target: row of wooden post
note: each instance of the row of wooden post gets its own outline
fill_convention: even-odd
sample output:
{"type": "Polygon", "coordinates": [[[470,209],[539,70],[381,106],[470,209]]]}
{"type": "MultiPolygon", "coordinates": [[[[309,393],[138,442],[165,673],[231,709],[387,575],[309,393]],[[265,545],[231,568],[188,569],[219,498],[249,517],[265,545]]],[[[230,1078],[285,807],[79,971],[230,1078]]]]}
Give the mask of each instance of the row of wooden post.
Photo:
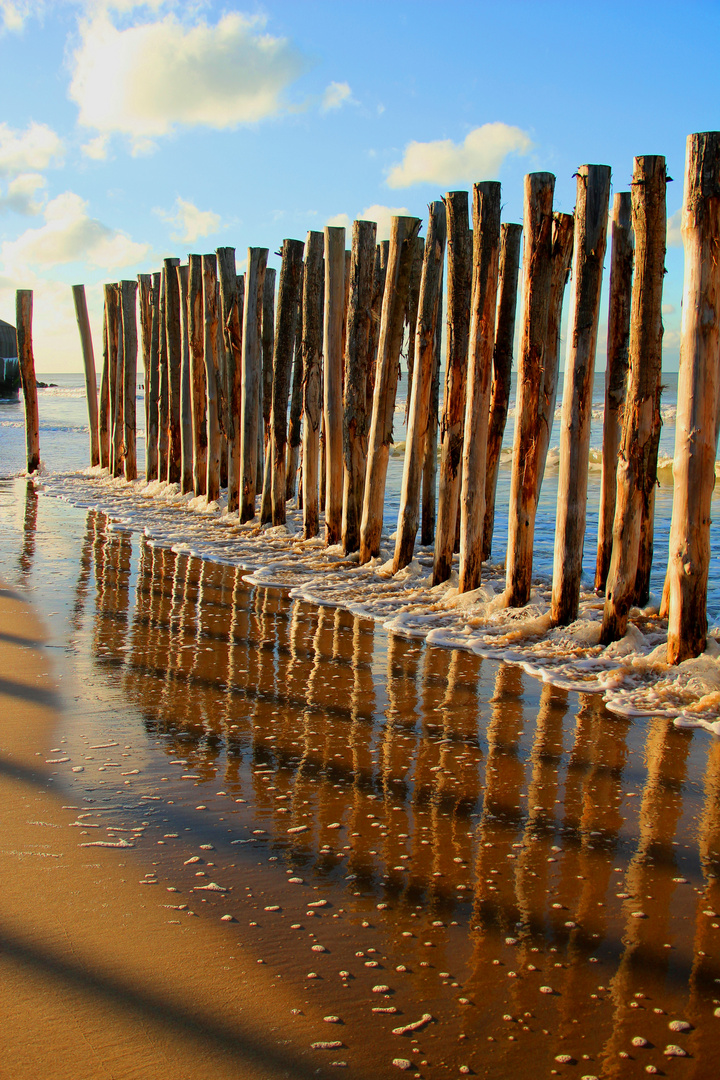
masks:
{"type": "MultiPolygon", "coordinates": [[[[325,539],[365,562],[379,554],[385,490],[404,326],[408,325],[409,394],[406,450],[393,567],[395,573],[410,562],[423,510],[422,543],[433,542],[438,418],[441,442],[433,583],[448,580],[455,551],[459,551],[459,590],[477,589],[491,544],[499,454],[508,408],[521,232],[525,233],[514,445],[506,565],[506,603],[519,607],[530,601],[535,519],[555,412],[563,299],[572,266],[562,413],[551,617],[554,625],[570,624],[578,615],[585,529],[592,393],[610,193],[610,167],[589,164],[578,169],[575,215],[553,212],[554,176],[534,173],[525,179],[524,226],[500,224],[500,184],[488,181],[473,186],[471,222],[467,192],[451,192],[429,207],[427,237],[420,241],[418,218],[394,217],[389,244],[377,245],[375,223],[355,221],[350,253],[341,228],[283,242],[276,325],[267,249],[249,249],[246,276],[236,276],[234,248],[190,257],[187,268],[168,258],[160,274],[140,276],[141,338],[146,381],[147,479],[166,479],[213,501],[226,482],[229,509],[252,521],[259,491],[261,520],[283,525],[297,461],[302,412],[302,497],[304,536],[317,535],[324,498],[325,539]],[[447,352],[442,414],[439,419],[440,324],[445,247],[447,251],[447,352]]],[[[611,265],[602,488],[595,589],[606,596],[601,638],[607,643],[625,633],[629,608],[648,599],[660,422],[662,302],[665,244],[665,161],[661,156],[636,158],[631,192],[615,195],[611,224],[611,265]]],[[[705,646],[710,506],[720,412],[719,295],[720,133],[689,136],[683,220],[686,266],[672,536],[668,575],[669,655],[675,662],[705,646]]],[[[135,323],[135,282],[106,287],[103,378],[99,413],[100,463],[134,479],[135,323]]]]}

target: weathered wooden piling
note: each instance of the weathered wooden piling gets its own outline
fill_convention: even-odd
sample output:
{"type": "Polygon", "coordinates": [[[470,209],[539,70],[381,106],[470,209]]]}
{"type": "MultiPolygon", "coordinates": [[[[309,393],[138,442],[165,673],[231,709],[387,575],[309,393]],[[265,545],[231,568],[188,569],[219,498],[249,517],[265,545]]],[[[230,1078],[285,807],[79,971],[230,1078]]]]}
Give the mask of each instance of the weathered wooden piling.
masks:
{"type": "Polygon", "coordinates": [[[707,630],[707,585],[710,556],[711,500],[715,481],[720,393],[720,131],[691,134],[687,140],[682,218],[685,264],[674,465],[674,496],[669,548],[668,577],[669,581],[668,662],[674,664],[699,654],[705,649],[707,630]]]}
{"type": "Polygon", "coordinates": [[[611,217],[611,263],[609,289],[609,303],[602,456],[602,470],[595,582],[595,590],[598,595],[604,595],[612,550],[612,534],[616,503],[617,461],[622,431],[621,414],[627,391],[633,263],[633,244],[631,192],[615,193],[611,217]]]}
{"type": "Polygon", "coordinates": [[[310,230],[307,235],[304,254],[305,266],[303,280],[302,313],[303,403],[303,458],[302,481],[303,513],[303,535],[307,540],[319,533],[319,443],[322,408],[321,404],[323,323],[324,233],[310,230]]]}
{"type": "Polygon", "coordinates": [[[439,422],[440,370],[442,327],[443,267],[441,266],[438,288],[439,296],[433,359],[432,378],[429,401],[429,413],[425,441],[423,460],[421,504],[421,545],[426,546],[433,544],[435,539],[438,429],[439,422]]]}
{"type": "Polygon", "coordinates": [[[120,431],[122,423],[122,394],[118,395],[119,330],[118,321],[118,293],[116,284],[112,283],[104,285],[105,310],[107,330],[108,368],[110,410],[108,438],[109,448],[109,458],[108,467],[114,477],[121,474],[121,464],[115,464],[122,442],[120,431]]]}
{"type": "Polygon", "coordinates": [[[538,468],[539,409],[544,375],[552,278],[552,250],[554,174],[539,172],[526,175],[524,193],[524,240],[521,333],[518,363],[516,411],[508,524],[508,542],[506,564],[506,598],[509,606],[523,606],[529,601],[532,581],[532,565],[538,468]]]}
{"type": "Polygon", "coordinates": [[[301,277],[298,295],[298,313],[297,317],[293,359],[288,428],[286,477],[286,501],[294,499],[297,489],[297,476],[302,438],[302,421],[303,399],[302,383],[303,377],[302,348],[302,284],[305,266],[301,266],[301,277]]]}
{"type": "Polygon", "coordinates": [[[662,353],[662,298],[666,242],[666,170],[664,156],[635,157],[632,187],[632,226],[635,238],[635,265],[632,289],[628,385],[623,411],[622,435],[617,463],[617,486],[611,559],[607,577],[601,641],[606,644],[623,636],[626,630],[629,609],[633,604],[645,602],[646,597],[638,596],[637,579],[643,528],[653,530],[652,508],[657,477],[657,450],[660,430],[659,417],[662,353]]]}
{"type": "Polygon", "coordinates": [[[74,285],[72,289],[73,297],[81,343],[84,367],[89,426],[90,448],[90,458],[91,466],[97,466],[100,460],[99,449],[98,416],[98,402],[94,354],[84,285],[74,285]]]}
{"type": "Polygon", "coordinates": [[[400,356],[408,291],[415,250],[415,243],[421,224],[420,219],[409,217],[393,217],[391,223],[391,235],[381,319],[372,414],[368,445],[368,453],[360,537],[360,562],[364,563],[379,555],[382,530],[385,487],[392,435],[400,356]]]}
{"type": "Polygon", "coordinates": [[[249,248],[248,253],[243,324],[243,372],[241,414],[241,486],[239,515],[241,522],[252,520],[255,515],[255,502],[257,486],[258,432],[260,405],[260,386],[262,375],[262,323],[264,282],[268,253],[267,248],[249,248]]]}
{"type": "Polygon", "coordinates": [[[377,227],[375,222],[356,220],[353,224],[346,342],[344,362],[343,423],[343,471],[342,546],[345,554],[359,549],[361,519],[369,434],[371,401],[368,397],[368,366],[371,362],[372,309],[377,227]]]}
{"type": "Polygon", "coordinates": [[[267,453],[271,436],[270,421],[271,417],[272,395],[273,360],[275,328],[275,308],[276,268],[266,267],[263,291],[261,338],[262,358],[262,402],[264,433],[264,445],[267,453]]]}
{"type": "Polygon", "coordinates": [[[328,546],[341,541],[342,525],[343,454],[342,368],[343,364],[342,344],[345,291],[345,228],[326,226],[324,231],[325,243],[325,294],[323,360],[323,400],[325,427],[326,474],[325,499],[325,536],[328,546]]]}
{"type": "Polygon", "coordinates": [[[443,582],[450,576],[457,529],[460,492],[470,314],[472,249],[469,232],[468,193],[464,191],[447,192],[444,198],[447,216],[448,283],[447,288],[447,334],[445,388],[441,425],[441,448],[440,477],[433,575],[433,586],[443,582]]]}
{"type": "Polygon", "coordinates": [[[27,472],[32,474],[40,468],[39,416],[32,336],[33,290],[16,290],[16,326],[18,355],[24,399],[25,415],[27,472]]]}
{"type": "Polygon", "coordinates": [[[151,335],[149,381],[146,385],[146,394],[148,398],[148,425],[146,433],[146,480],[157,480],[159,476],[158,442],[159,438],[159,394],[160,360],[162,329],[160,303],[161,281],[161,272],[155,272],[152,276],[151,311],[151,335]]]}
{"type": "Polygon", "coordinates": [[[204,353],[204,291],[202,255],[191,253],[188,257],[189,273],[188,302],[188,319],[190,358],[191,404],[193,438],[193,490],[196,497],[207,493],[207,454],[206,379],[204,353]]]}
{"type": "Polygon", "coordinates": [[[217,253],[221,308],[220,316],[225,342],[227,399],[225,425],[228,447],[228,512],[235,512],[239,510],[240,467],[240,423],[242,380],[242,326],[239,303],[235,250],[231,247],[217,248],[217,253]]]}
{"type": "Polygon", "coordinates": [[[428,429],[432,411],[430,402],[435,365],[437,328],[441,315],[441,288],[446,236],[446,216],[444,204],[439,200],[428,206],[428,223],[418,292],[416,324],[412,334],[413,345],[412,386],[410,390],[404,463],[395,551],[393,562],[393,574],[409,564],[412,559],[420,515],[420,496],[428,429]]]}
{"type": "Polygon", "coordinates": [[[575,619],[578,612],[586,515],[587,488],[593,381],[604,254],[605,250],[611,173],[610,167],[601,165],[584,165],[579,168],[575,220],[571,304],[568,328],[568,348],[565,370],[560,443],[560,462],[551,610],[552,625],[566,625],[575,619]]]}
{"type": "Polygon", "coordinates": [[[405,412],[406,425],[408,423],[415,356],[415,338],[417,330],[417,319],[419,304],[420,289],[424,259],[425,238],[417,237],[415,243],[415,249],[408,292],[408,297],[405,318],[405,325],[407,329],[407,355],[406,359],[407,373],[407,390],[405,412]]]}
{"type": "Polygon", "coordinates": [[[99,428],[99,442],[100,464],[103,469],[109,468],[111,459],[110,450],[110,431],[109,427],[110,405],[110,384],[109,361],[108,334],[106,302],[104,298],[103,309],[103,365],[101,379],[98,422],[99,428]]]}
{"type": "Polygon", "coordinates": [[[149,444],[149,405],[150,361],[152,345],[152,274],[137,274],[138,288],[140,338],[140,347],[143,365],[144,402],[145,418],[145,474],[146,480],[151,479],[148,475],[148,460],[150,455],[149,444]]]}
{"type": "Polygon", "coordinates": [[[372,318],[369,350],[371,359],[368,370],[368,400],[372,400],[375,382],[376,362],[378,347],[382,307],[389,254],[389,240],[385,240],[378,243],[376,250],[373,279],[372,318]]]}
{"type": "Polygon", "coordinates": [[[159,306],[159,370],[158,393],[158,479],[163,482],[167,482],[168,472],[169,450],[169,378],[166,321],[166,271],[164,267],[161,271],[159,306]]]}
{"type": "Polygon", "coordinates": [[[190,373],[190,355],[188,309],[189,287],[189,264],[184,264],[177,268],[180,302],[181,341],[182,345],[181,363],[180,411],[181,433],[181,493],[187,494],[193,491],[193,443],[192,420],[192,399],[190,373]]]}
{"type": "Polygon", "coordinates": [[[203,351],[205,367],[207,434],[207,465],[206,494],[208,503],[218,501],[220,490],[220,462],[221,452],[217,389],[218,311],[217,258],[215,254],[202,254],[204,346],[203,351]]]}
{"type": "Polygon", "coordinates": [[[114,375],[114,405],[112,451],[112,473],[114,477],[120,477],[124,472],[125,436],[124,419],[124,341],[122,327],[122,307],[121,284],[117,283],[112,286],[115,294],[115,304],[113,312],[113,338],[114,352],[116,357],[114,375]]]}
{"type": "Polygon", "coordinates": [[[466,406],[464,428],[467,435],[463,443],[461,493],[460,501],[461,511],[459,574],[459,592],[469,592],[479,587],[481,579],[483,533],[485,512],[485,490],[490,390],[496,319],[500,240],[501,186],[499,182],[489,181],[473,185],[473,236],[472,307],[469,343],[466,406]]]}
{"type": "Polygon", "coordinates": [[[134,481],[137,477],[136,431],[137,361],[138,345],[136,308],[137,280],[123,280],[120,284],[121,316],[123,351],[123,388],[124,400],[123,409],[124,431],[124,473],[126,481],[134,481]]]}
{"type": "Polygon", "coordinates": [[[501,229],[498,298],[495,339],[493,354],[493,373],[488,431],[485,490],[485,506],[482,559],[487,561],[491,552],[495,513],[495,504],[501,449],[508,415],[517,302],[517,292],[522,224],[502,224],[501,229]]]}
{"type": "Polygon", "coordinates": [[[167,359],[168,413],[168,448],[167,473],[166,478],[169,483],[179,483],[181,476],[181,436],[180,403],[182,352],[180,317],[180,299],[178,279],[176,269],[180,262],[179,258],[165,258],[164,263],[165,285],[165,327],[167,359]]]}
{"type": "Polygon", "coordinates": [[[271,482],[272,526],[286,524],[286,463],[288,408],[291,369],[295,343],[302,274],[304,243],[298,240],[284,239],[283,244],[277,306],[277,317],[274,348],[271,423],[271,455],[272,459],[271,482]]]}

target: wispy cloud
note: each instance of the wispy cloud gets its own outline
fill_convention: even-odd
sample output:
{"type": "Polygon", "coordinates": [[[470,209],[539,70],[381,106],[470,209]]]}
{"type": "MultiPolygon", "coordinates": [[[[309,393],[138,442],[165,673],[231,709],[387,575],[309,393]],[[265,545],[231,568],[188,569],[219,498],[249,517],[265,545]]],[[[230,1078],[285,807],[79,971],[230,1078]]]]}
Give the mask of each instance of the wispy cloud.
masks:
{"type": "Polygon", "coordinates": [[[7,123],[0,123],[0,176],[12,176],[31,171],[41,171],[61,161],[64,153],[64,147],[61,139],[48,125],[31,122],[25,130],[11,129],[7,123]]]}
{"type": "Polygon", "coordinates": [[[0,195],[0,212],[11,211],[24,216],[36,216],[42,212],[43,203],[37,199],[37,194],[46,188],[46,180],[40,173],[22,173],[10,181],[4,194],[0,195]]]}
{"type": "Polygon", "coordinates": [[[667,224],[666,243],[668,247],[683,247],[683,242],[681,228],[682,210],[678,210],[667,219],[667,224]]]}
{"type": "Polygon", "coordinates": [[[189,200],[177,197],[174,210],[170,212],[161,210],[156,211],[159,217],[174,228],[170,235],[173,240],[190,243],[200,238],[210,235],[219,229],[221,222],[220,215],[210,210],[201,210],[189,200]]]}
{"type": "MultiPolygon", "coordinates": [[[[377,241],[389,239],[392,216],[407,216],[411,212],[405,207],[394,207],[381,204],[374,204],[367,207],[360,213],[356,215],[357,219],[377,222],[377,241]]],[[[352,220],[347,213],[339,213],[328,219],[326,224],[332,226],[343,226],[349,234],[352,227],[352,220]]]]}
{"type": "Polygon", "coordinates": [[[471,183],[481,180],[496,178],[507,156],[512,153],[527,154],[533,145],[528,134],[520,129],[501,122],[496,122],[483,125],[472,130],[460,144],[449,139],[424,142],[414,141],[407,144],[402,161],[391,169],[387,179],[388,186],[392,188],[402,188],[421,183],[431,183],[445,188],[457,183],[471,183]]]}
{"type": "Polygon", "coordinates": [[[348,82],[331,82],[324,91],[321,107],[321,111],[326,112],[339,109],[345,104],[353,102],[352,92],[348,82]]]}

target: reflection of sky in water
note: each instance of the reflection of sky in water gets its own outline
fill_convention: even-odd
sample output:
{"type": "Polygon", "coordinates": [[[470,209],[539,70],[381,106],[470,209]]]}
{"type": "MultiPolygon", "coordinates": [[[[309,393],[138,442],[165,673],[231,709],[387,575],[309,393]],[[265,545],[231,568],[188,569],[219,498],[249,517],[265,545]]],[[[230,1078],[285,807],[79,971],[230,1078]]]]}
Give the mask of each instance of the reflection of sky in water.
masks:
{"type": "MultiPolygon", "coordinates": [[[[142,771],[124,780],[95,772],[98,754],[73,783],[101,805],[122,805],[124,828],[148,819],[147,857],[185,888],[196,871],[183,865],[191,848],[206,860],[200,873],[231,886],[242,940],[260,957],[277,961],[302,998],[309,970],[320,971],[316,996],[328,995],[345,1018],[344,1040],[357,1047],[356,1029],[371,1063],[385,1031],[431,1011],[439,1022],[416,1037],[429,1062],[422,1075],[443,1075],[440,1059],[495,1077],[565,1068],[556,1055],[570,1055],[585,1075],[641,1075],[649,1063],[669,1074],[675,1066],[662,1052],[675,1043],[693,1055],[688,1076],[711,1076],[720,1068],[719,964],[720,742],[655,720],[631,722],[609,716],[598,697],[543,686],[520,669],[389,635],[375,624],[338,610],[292,601],[281,591],[247,586],[239,571],[148,546],[136,535],[108,530],[105,517],[31,495],[27,520],[35,548],[11,507],[24,491],[0,488],[0,571],[7,581],[21,580],[49,605],[53,643],[65,645],[65,691],[79,698],[65,729],[72,761],[85,760],[87,744],[118,741],[117,759],[142,771]],[[296,898],[301,887],[331,905],[310,917],[296,898]],[[371,1013],[369,1004],[403,1010],[398,1020],[371,1013]],[[316,938],[330,950],[326,961],[310,950],[316,938]],[[374,984],[390,984],[393,995],[371,997],[374,984]],[[667,1028],[677,1018],[693,1025],[687,1034],[667,1028]],[[289,885],[286,871],[303,877],[304,885],[289,885]],[[180,836],[156,846],[166,831],[180,836]],[[197,841],[213,841],[212,857],[197,841]]],[[[388,1034],[382,1064],[413,1045],[388,1034]]]]}

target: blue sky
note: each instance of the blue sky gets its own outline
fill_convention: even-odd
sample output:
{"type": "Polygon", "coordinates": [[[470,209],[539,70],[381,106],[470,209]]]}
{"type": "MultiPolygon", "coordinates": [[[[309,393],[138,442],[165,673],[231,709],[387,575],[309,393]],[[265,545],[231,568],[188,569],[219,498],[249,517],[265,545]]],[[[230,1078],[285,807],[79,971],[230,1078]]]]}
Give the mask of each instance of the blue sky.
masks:
{"type": "MultiPolygon", "coordinates": [[[[614,191],[628,190],[634,154],[664,153],[673,182],[668,188],[669,241],[665,290],[665,366],[677,369],[683,257],[678,224],[687,133],[720,128],[720,2],[598,4],[509,2],[302,2],[234,3],[108,0],[0,0],[0,317],[14,323],[14,289],[35,289],[35,352],[38,371],[80,370],[81,362],[69,285],[83,281],[87,285],[96,350],[100,347],[102,283],[158,268],[162,257],[234,245],[241,264],[249,244],[278,250],[285,236],[304,239],[307,229],[373,215],[386,235],[390,212],[399,208],[424,218],[427,203],[449,190],[496,177],[503,183],[503,221],[522,221],[523,174],[545,169],[557,174],[555,208],[573,210],[577,165],[595,162],[612,166],[614,191]]],[[[601,330],[597,365],[603,366],[605,334],[601,330]]]]}

